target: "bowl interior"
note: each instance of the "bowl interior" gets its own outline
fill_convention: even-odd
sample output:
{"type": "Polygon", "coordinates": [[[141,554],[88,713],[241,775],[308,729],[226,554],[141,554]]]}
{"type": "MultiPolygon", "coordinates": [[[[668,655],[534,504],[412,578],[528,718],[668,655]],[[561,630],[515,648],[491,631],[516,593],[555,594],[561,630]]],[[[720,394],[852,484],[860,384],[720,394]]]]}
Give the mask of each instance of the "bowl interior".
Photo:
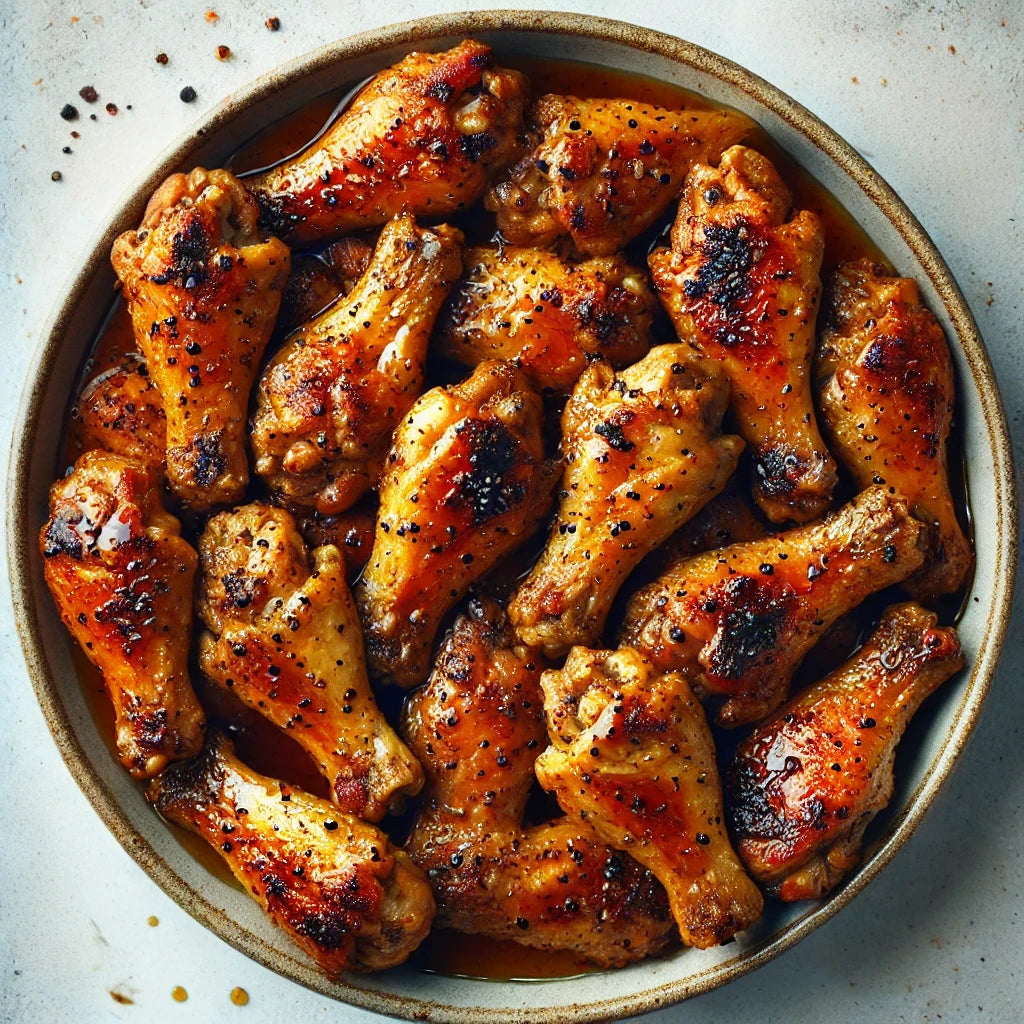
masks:
{"type": "Polygon", "coordinates": [[[126,199],[72,281],[48,332],[23,400],[17,437],[25,439],[12,460],[8,513],[14,602],[31,675],[62,756],[107,825],[153,879],[194,916],[239,949],[282,974],[327,994],[384,1013],[437,1020],[595,1019],[639,1012],[709,989],[773,957],[834,913],[872,878],[907,837],[948,773],[976,718],[1005,631],[1015,563],[1013,492],[1008,437],[996,387],[974,323],[947,268],[904,205],[849,147],[794,102],[748,73],[702,49],[649,31],[595,18],[522,12],[484,12],[437,18],[344,40],[286,66],[224,102],[199,129],[167,151],[126,199]],[[75,677],[70,643],[43,585],[36,540],[61,443],[61,425],[76,375],[110,301],[115,280],[107,258],[114,236],[137,223],[150,192],[172,170],[217,165],[259,129],[323,93],[360,80],[416,49],[442,49],[470,35],[492,44],[498,54],[581,60],[665,80],[747,113],[844,204],[902,274],[917,278],[926,304],[937,314],[952,342],[968,486],[978,530],[976,578],[959,627],[970,669],[947,683],[926,707],[898,762],[897,789],[860,869],[826,902],[773,908],[754,928],[723,949],[687,951],[606,973],[513,986],[426,974],[407,967],[330,985],[243,893],[212,874],[182,848],[104,746],[75,677]]]}

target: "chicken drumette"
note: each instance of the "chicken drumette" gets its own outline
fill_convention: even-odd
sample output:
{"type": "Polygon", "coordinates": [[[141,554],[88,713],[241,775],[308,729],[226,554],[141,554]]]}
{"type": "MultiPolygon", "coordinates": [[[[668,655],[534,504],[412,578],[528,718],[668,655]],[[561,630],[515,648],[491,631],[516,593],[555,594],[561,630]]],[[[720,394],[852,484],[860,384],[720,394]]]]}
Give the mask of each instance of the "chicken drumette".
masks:
{"type": "Polygon", "coordinates": [[[817,216],[806,210],[790,214],[791,194],[770,162],[756,151],[737,145],[724,153],[718,168],[700,163],[689,175],[671,237],[672,249],[657,249],[649,258],[652,278],[681,339],[688,340],[706,356],[720,362],[732,385],[732,402],[740,432],[755,452],[755,498],[772,522],[807,522],[827,511],[836,479],[835,466],[816,425],[811,386],[815,323],[821,294],[820,268],[824,247],[823,228],[817,216]]]}
{"type": "Polygon", "coordinates": [[[271,335],[290,268],[290,251],[281,241],[259,234],[257,204],[241,183],[227,171],[195,169],[189,175],[173,174],[152,196],[140,229],[123,234],[115,241],[111,257],[131,313],[136,341],[146,358],[149,373],[160,394],[166,418],[167,478],[173,490],[185,503],[197,511],[242,499],[248,478],[245,430],[250,391],[265,347],[271,335]]]}
{"type": "Polygon", "coordinates": [[[53,484],[50,494],[50,517],[40,534],[44,575],[65,625],[100,671],[115,711],[115,737],[120,760],[135,777],[150,777],[161,771],[172,759],[193,757],[202,743],[205,718],[189,681],[188,658],[196,552],[180,535],[179,521],[162,507],[158,474],[130,458],[94,450],[80,457],[72,473],[53,484]]]}
{"type": "Polygon", "coordinates": [[[568,816],[591,827],[602,840],[629,853],[657,877],[666,889],[673,916],[685,944],[705,948],[725,942],[759,918],[763,902],[760,892],[743,870],[726,833],[714,744],[701,706],[679,673],[660,674],[634,650],[598,651],[574,647],[562,669],[545,671],[542,683],[551,746],[536,760],[536,775],[543,788],[553,791],[568,816]]]}
{"type": "Polygon", "coordinates": [[[675,198],[690,166],[697,161],[716,163],[723,150],[744,138],[751,123],[739,113],[721,110],[671,110],[632,100],[543,95],[532,106],[527,117],[529,150],[489,192],[484,203],[496,214],[500,235],[517,246],[546,247],[568,234],[581,254],[610,256],[656,221],[675,198]]]}
{"type": "Polygon", "coordinates": [[[428,340],[441,304],[461,270],[461,233],[447,226],[420,229],[411,216],[398,216],[384,228],[366,272],[350,295],[289,337],[264,371],[258,387],[252,438],[257,470],[278,500],[293,507],[305,506],[327,515],[346,510],[376,481],[392,432],[421,392],[428,340]]]}
{"type": "Polygon", "coordinates": [[[468,379],[452,387],[432,389],[417,402],[396,432],[380,489],[380,505],[372,554],[356,590],[371,668],[380,677],[408,687],[426,679],[435,634],[444,615],[476,580],[534,531],[550,505],[550,481],[542,466],[541,401],[522,374],[508,363],[490,361],[480,364],[468,379]]]}
{"type": "Polygon", "coordinates": [[[947,475],[946,452],[954,404],[953,372],[949,350],[940,323],[921,303],[915,281],[888,275],[886,269],[866,260],[842,265],[835,275],[829,311],[830,325],[819,343],[817,371],[823,422],[834,451],[860,487],[884,483],[905,497],[915,515],[929,525],[930,545],[925,565],[902,586],[920,600],[931,601],[960,588],[973,564],[970,546],[957,520],[947,475]]]}
{"type": "Polygon", "coordinates": [[[858,861],[864,828],[892,797],[894,752],[906,726],[924,699],[964,664],[962,650],[954,629],[936,627],[936,615],[910,603],[890,607],[865,645],[847,663],[785,705],[772,720],[758,727],[739,747],[726,777],[730,824],[740,854],[748,869],[785,901],[825,896],[858,861]]]}
{"type": "Polygon", "coordinates": [[[224,734],[214,733],[196,760],[171,768],[149,784],[147,797],[163,817],[194,832],[215,849],[244,888],[334,981],[343,971],[380,970],[402,963],[427,935],[435,911],[430,887],[420,870],[379,829],[302,790],[252,771],[237,758],[224,734]]]}
{"type": "Polygon", "coordinates": [[[686,345],[663,345],[618,375],[605,363],[590,365],[578,382],[562,416],[564,470],[557,516],[543,554],[510,603],[509,614],[520,638],[554,658],[565,654],[571,646],[593,644],[599,639],[616,592],[637,563],[722,489],[734,469],[743,444],[739,438],[719,432],[729,390],[711,364],[691,358],[686,345]]]}
{"type": "Polygon", "coordinates": [[[664,891],[654,878],[627,855],[605,846],[570,816],[525,828],[522,820],[534,778],[533,764],[546,738],[539,678],[542,666],[534,652],[518,645],[495,602],[472,600],[442,644],[429,683],[409,698],[404,713],[404,733],[423,764],[428,780],[425,802],[406,846],[416,863],[428,872],[438,905],[437,923],[465,932],[507,939],[542,949],[569,950],[602,966],[618,966],[661,950],[673,930],[664,891]]]}
{"type": "Polygon", "coordinates": [[[345,580],[344,558],[335,546],[318,547],[309,555],[291,516],[283,510],[254,503],[211,518],[200,541],[201,572],[198,611],[210,632],[203,634],[199,647],[200,664],[205,675],[288,732],[308,752],[330,785],[332,797],[340,808],[365,820],[378,821],[398,798],[418,792],[423,783],[422,769],[378,710],[366,674],[359,620],[345,580]]]}
{"type": "Polygon", "coordinates": [[[267,222],[290,243],[307,243],[381,224],[404,210],[417,216],[440,217],[470,206],[482,195],[490,176],[517,156],[521,143],[522,121],[528,85],[521,73],[494,66],[490,47],[471,39],[444,53],[410,53],[405,59],[374,77],[356,96],[331,128],[303,153],[248,181],[260,201],[267,222]]]}

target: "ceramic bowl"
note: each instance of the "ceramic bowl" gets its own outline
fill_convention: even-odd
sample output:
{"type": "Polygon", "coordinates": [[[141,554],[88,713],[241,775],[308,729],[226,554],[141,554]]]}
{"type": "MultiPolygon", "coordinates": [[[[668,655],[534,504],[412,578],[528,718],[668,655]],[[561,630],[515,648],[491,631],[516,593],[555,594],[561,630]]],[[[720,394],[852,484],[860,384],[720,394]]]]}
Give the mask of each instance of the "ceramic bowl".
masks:
{"type": "Polygon", "coordinates": [[[105,823],[156,883],[198,920],[241,951],[277,972],[342,1001],[402,1018],[441,1021],[598,1020],[638,1013],[711,989],[767,961],[825,922],[869,883],[911,834],[955,763],[979,713],[1007,626],[1016,560],[1013,474],[1008,433],[992,369],[967,305],[944,261],[905,204],[850,146],[807,110],[755,75],[698,46],[634,26],[586,16],[518,11],[491,11],[431,18],[351,37],[294,61],[235,94],[171,147],[118,205],[45,331],[21,408],[8,491],[7,515],[14,604],[31,678],[66,764],[105,823]],[[365,78],[415,49],[444,49],[471,35],[492,44],[497,52],[543,58],[572,57],[669,81],[746,112],[841,201],[903,274],[914,277],[951,341],[957,377],[967,480],[976,528],[977,572],[959,627],[969,666],[930,702],[900,755],[896,791],[858,870],[827,900],[775,908],[736,942],[710,951],[687,950],[611,972],[533,983],[497,984],[423,973],[408,967],[330,984],[242,892],[213,875],[183,849],[145,802],[140,791],[104,746],[76,681],[70,642],[43,584],[36,539],[60,447],[61,426],[77,373],[111,298],[114,280],[108,257],[114,236],[138,223],[149,195],[170,172],[198,165],[216,166],[260,127],[285,115],[322,93],[365,78]]]}

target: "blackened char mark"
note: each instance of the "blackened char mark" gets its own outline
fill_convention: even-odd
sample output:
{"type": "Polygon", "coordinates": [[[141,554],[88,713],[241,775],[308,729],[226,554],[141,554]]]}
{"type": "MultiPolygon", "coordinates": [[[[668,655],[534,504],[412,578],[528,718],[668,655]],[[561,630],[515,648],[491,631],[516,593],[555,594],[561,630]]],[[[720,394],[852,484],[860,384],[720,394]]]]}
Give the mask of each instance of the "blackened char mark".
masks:
{"type": "Polygon", "coordinates": [[[454,490],[445,503],[451,507],[471,509],[474,527],[503,514],[519,505],[524,500],[527,485],[520,481],[506,479],[509,472],[515,467],[519,453],[519,444],[516,438],[503,423],[497,420],[467,419],[455,429],[468,450],[469,470],[457,474],[454,479],[454,490]]]}
{"type": "Polygon", "coordinates": [[[82,560],[84,553],[82,538],[69,521],[62,517],[52,519],[47,528],[43,553],[45,558],[52,558],[61,554],[65,554],[78,561],[82,560]]]}
{"type": "Polygon", "coordinates": [[[196,484],[201,487],[210,487],[225,470],[227,463],[222,447],[223,429],[198,435],[191,444],[192,475],[196,484]]]}
{"type": "Polygon", "coordinates": [[[787,616],[787,602],[771,588],[748,576],[738,576],[728,580],[719,589],[712,600],[723,610],[717,630],[709,645],[708,670],[720,679],[739,679],[756,663],[768,663],[779,643],[781,628],[787,616]]]}

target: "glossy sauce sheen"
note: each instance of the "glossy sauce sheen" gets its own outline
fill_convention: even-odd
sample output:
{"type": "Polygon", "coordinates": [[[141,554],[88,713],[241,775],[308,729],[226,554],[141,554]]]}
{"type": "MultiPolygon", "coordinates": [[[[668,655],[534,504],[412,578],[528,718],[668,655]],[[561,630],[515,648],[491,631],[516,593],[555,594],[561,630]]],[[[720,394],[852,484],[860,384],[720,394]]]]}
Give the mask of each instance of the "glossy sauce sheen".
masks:
{"type": "MultiPolygon", "coordinates": [[[[412,963],[423,971],[504,981],[574,976],[595,969],[569,953],[536,950],[508,942],[440,930],[434,931],[413,957],[412,963]]],[[[230,731],[240,758],[259,772],[283,778],[326,799],[328,787],[306,754],[292,739],[225,692],[202,683],[195,671],[197,691],[210,719],[230,731]]],[[[628,97],[670,108],[708,109],[715,106],[697,93],[653,79],[574,62],[519,59],[509,54],[498,54],[499,62],[522,70],[530,78],[534,96],[549,92],[594,97],[628,97]]],[[[842,261],[866,257],[889,264],[884,255],[835,198],[755,125],[745,142],[769,156],[794,194],[794,207],[812,210],[822,219],[826,236],[823,275],[842,261]]],[[[312,100],[303,109],[254,136],[232,156],[227,166],[239,175],[276,163],[304,148],[321,131],[350,87],[312,100]]],[[[79,388],[136,348],[126,307],[117,299],[97,336],[94,348],[82,370],[79,388]]],[[[76,647],[74,661],[87,705],[112,756],[116,756],[111,709],[98,672],[76,647]]],[[[241,889],[222,860],[203,841],[175,825],[167,824],[179,842],[214,875],[241,889]]],[[[486,241],[493,229],[492,217],[478,203],[471,215],[455,219],[471,241],[486,241]]],[[[80,422],[73,407],[69,412],[61,472],[83,452],[80,422]]],[[[962,474],[956,468],[963,465],[955,434],[950,447],[951,479],[955,487],[962,474]]],[[[654,234],[647,232],[641,240],[645,248],[670,225],[674,207],[654,234]]],[[[378,700],[392,719],[392,704],[392,694],[382,693],[378,700]]],[[[400,841],[409,822],[399,818],[393,834],[400,841]]],[[[643,262],[644,251],[634,252],[631,246],[629,256],[635,262],[643,262]]],[[[195,544],[195,533],[185,522],[183,532],[195,544]]],[[[955,494],[962,510],[967,508],[964,494],[955,494]]],[[[953,617],[942,608],[944,622],[953,617]]]]}

